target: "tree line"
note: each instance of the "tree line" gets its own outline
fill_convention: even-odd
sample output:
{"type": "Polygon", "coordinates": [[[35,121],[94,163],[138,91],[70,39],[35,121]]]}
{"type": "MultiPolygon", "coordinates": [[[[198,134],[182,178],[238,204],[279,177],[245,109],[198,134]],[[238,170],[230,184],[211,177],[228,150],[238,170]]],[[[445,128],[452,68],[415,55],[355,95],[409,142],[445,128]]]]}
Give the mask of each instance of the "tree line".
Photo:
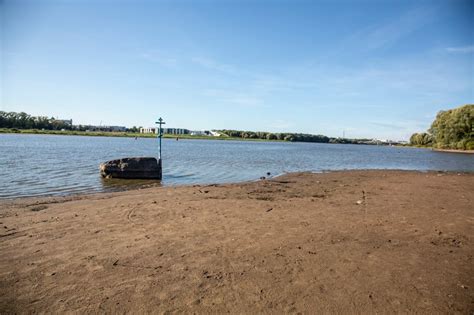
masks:
{"type": "MultiPolygon", "coordinates": [[[[54,117],[40,116],[33,116],[23,112],[10,112],[0,111],[0,128],[19,129],[58,130],[92,131],[105,131],[106,127],[102,127],[83,125],[73,125],[68,121],[56,119],[54,117]]],[[[138,133],[141,127],[134,126],[131,128],[127,128],[126,131],[133,133],[138,133]]]]}
{"type": "Polygon", "coordinates": [[[454,109],[439,112],[431,125],[430,129],[426,132],[413,134],[410,139],[410,144],[417,146],[429,146],[441,149],[449,149],[474,150],[474,105],[468,104],[454,109]]]}
{"type": "Polygon", "coordinates": [[[317,135],[298,133],[282,133],[260,132],[247,131],[235,130],[229,130],[226,129],[222,130],[216,130],[226,136],[237,138],[250,139],[278,140],[282,141],[299,142],[331,143],[350,144],[372,144],[373,139],[359,139],[337,138],[329,137],[322,135],[317,135]]]}
{"type": "Polygon", "coordinates": [[[53,117],[49,118],[45,116],[32,116],[24,112],[16,113],[18,112],[10,112],[0,111],[0,128],[32,129],[59,130],[63,129],[70,130],[73,128],[72,125],[65,122],[61,120],[58,120],[53,117]]]}
{"type": "Polygon", "coordinates": [[[315,135],[299,133],[282,133],[260,132],[247,131],[235,130],[229,130],[225,129],[223,130],[218,130],[220,133],[230,137],[249,139],[278,140],[296,142],[309,142],[327,143],[331,140],[329,137],[321,135],[315,135]]]}
{"type": "MultiPolygon", "coordinates": [[[[104,131],[103,128],[95,126],[73,125],[70,122],[56,119],[54,117],[40,116],[32,116],[24,112],[8,112],[0,111],[0,128],[19,129],[69,130],[82,131],[104,131]]],[[[318,135],[299,133],[281,133],[261,132],[223,129],[225,130],[215,130],[226,136],[235,138],[250,139],[275,140],[294,142],[334,143],[347,144],[383,144],[370,139],[354,139],[329,137],[322,135],[318,135]]],[[[140,127],[126,128],[126,132],[137,133],[140,127]]],[[[418,143],[425,143],[428,142],[424,140],[418,143]]],[[[417,142],[413,139],[413,143],[417,142]]]]}

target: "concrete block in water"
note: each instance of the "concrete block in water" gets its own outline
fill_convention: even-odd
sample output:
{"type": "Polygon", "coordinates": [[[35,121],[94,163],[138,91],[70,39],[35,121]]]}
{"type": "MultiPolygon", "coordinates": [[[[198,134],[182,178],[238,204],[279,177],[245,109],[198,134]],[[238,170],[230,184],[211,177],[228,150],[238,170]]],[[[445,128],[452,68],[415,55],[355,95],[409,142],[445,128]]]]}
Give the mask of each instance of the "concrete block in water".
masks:
{"type": "Polygon", "coordinates": [[[141,179],[156,179],[161,180],[162,175],[161,164],[162,162],[153,157],[135,157],[133,158],[124,158],[110,161],[100,164],[100,173],[102,177],[107,178],[141,179]]]}

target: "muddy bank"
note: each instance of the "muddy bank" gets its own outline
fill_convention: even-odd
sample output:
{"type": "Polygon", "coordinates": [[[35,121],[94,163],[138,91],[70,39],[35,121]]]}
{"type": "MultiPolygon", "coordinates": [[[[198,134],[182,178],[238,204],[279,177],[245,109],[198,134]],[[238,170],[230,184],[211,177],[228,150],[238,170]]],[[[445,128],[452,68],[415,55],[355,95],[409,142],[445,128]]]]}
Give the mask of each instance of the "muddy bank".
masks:
{"type": "Polygon", "coordinates": [[[474,150],[463,150],[445,149],[432,149],[433,151],[440,152],[454,153],[469,154],[474,154],[474,150]]]}
{"type": "Polygon", "coordinates": [[[474,311],[474,207],[474,174],[405,172],[397,171],[349,171],[320,174],[299,173],[251,183],[203,186],[154,188],[116,193],[62,198],[36,198],[0,201],[0,312],[141,312],[251,313],[380,312],[468,313],[474,311]]]}

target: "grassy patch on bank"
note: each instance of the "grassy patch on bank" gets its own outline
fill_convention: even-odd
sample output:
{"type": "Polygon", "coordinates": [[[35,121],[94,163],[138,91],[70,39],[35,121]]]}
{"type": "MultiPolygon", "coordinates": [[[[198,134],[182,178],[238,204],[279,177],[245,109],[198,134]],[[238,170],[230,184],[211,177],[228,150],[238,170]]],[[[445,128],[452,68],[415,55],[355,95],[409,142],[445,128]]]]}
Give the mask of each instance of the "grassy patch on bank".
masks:
{"type": "Polygon", "coordinates": [[[2,128],[1,128],[0,133],[17,134],[33,134],[56,135],[65,135],[88,136],[93,136],[116,137],[146,137],[150,138],[154,136],[152,135],[135,133],[119,132],[110,132],[90,131],[64,130],[50,130],[28,129],[2,128]]]}

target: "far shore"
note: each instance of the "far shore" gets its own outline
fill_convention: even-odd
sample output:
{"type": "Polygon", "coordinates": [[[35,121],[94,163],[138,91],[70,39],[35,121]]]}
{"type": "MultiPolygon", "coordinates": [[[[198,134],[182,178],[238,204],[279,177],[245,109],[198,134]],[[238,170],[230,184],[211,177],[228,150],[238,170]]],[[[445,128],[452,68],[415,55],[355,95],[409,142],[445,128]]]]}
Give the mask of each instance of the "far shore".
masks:
{"type": "Polygon", "coordinates": [[[130,191],[61,197],[22,198],[0,202],[0,313],[256,313],[269,314],[358,313],[362,314],[389,313],[472,313],[474,297],[474,269],[472,261],[474,250],[474,177],[474,173],[369,170],[287,174],[276,178],[245,183],[172,187],[156,187],[130,191]]]}
{"type": "MultiPolygon", "coordinates": [[[[27,129],[10,129],[0,128],[0,134],[27,134],[50,135],[82,136],[112,137],[145,138],[155,138],[158,136],[156,134],[152,134],[125,132],[111,132],[95,131],[59,130],[49,130],[27,129]]],[[[278,140],[248,139],[229,137],[199,136],[201,135],[175,135],[165,134],[162,138],[181,139],[194,139],[217,140],[235,140],[258,141],[280,141],[278,140]]]]}
{"type": "MultiPolygon", "coordinates": [[[[49,130],[27,129],[16,129],[0,128],[0,134],[26,134],[49,135],[81,136],[104,137],[116,137],[139,138],[157,138],[156,134],[133,133],[127,132],[108,132],[65,130],[49,130]]],[[[179,135],[164,134],[162,138],[169,139],[194,140],[224,140],[262,142],[289,142],[291,141],[279,140],[261,139],[221,136],[213,136],[191,135],[187,134],[179,135]]],[[[435,151],[451,153],[460,153],[473,154],[474,150],[439,149],[425,146],[397,145],[393,145],[393,147],[400,148],[416,148],[429,149],[435,151]]],[[[357,144],[353,143],[353,145],[377,145],[375,144],[357,144]]],[[[390,146],[387,144],[383,144],[383,146],[390,146]]],[[[345,143],[337,143],[341,145],[345,143]]]]}
{"type": "MultiPolygon", "coordinates": [[[[0,134],[27,134],[50,135],[82,136],[114,137],[141,138],[157,138],[157,134],[151,134],[123,132],[100,132],[96,131],[58,130],[49,130],[27,129],[16,129],[0,128],[0,134]]],[[[224,136],[208,136],[184,134],[175,135],[169,134],[164,134],[163,138],[171,139],[194,140],[224,140],[262,142],[281,142],[290,143],[290,141],[271,139],[248,138],[224,136]]],[[[365,144],[357,144],[360,145],[367,145],[365,144]]]]}

